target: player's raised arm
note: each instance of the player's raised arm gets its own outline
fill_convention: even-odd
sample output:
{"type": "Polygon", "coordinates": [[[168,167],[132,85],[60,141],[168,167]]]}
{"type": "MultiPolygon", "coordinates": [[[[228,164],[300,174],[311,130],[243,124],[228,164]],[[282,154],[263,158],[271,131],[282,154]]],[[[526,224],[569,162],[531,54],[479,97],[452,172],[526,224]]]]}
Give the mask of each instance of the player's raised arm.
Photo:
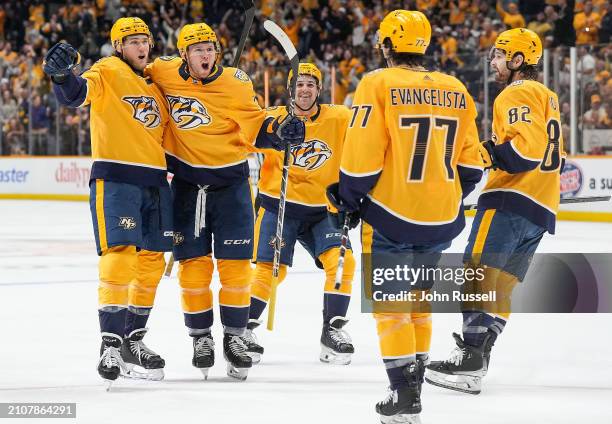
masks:
{"type": "MultiPolygon", "coordinates": [[[[81,106],[85,101],[87,94],[87,81],[83,78],[74,74],[72,70],[80,64],[80,55],[74,47],[67,43],[61,42],[54,45],[48,52],[45,57],[43,64],[43,69],[46,74],[50,76],[53,83],[53,89],[59,102],[65,106],[74,107],[81,106]]],[[[99,86],[94,81],[93,85],[99,86]]]]}

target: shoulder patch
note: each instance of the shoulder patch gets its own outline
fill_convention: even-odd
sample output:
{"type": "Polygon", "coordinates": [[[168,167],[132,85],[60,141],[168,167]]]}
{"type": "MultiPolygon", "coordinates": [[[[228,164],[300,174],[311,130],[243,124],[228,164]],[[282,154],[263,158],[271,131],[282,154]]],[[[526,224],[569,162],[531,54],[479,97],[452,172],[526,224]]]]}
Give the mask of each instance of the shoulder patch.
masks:
{"type": "Polygon", "coordinates": [[[234,73],[234,77],[239,80],[245,82],[249,82],[250,80],[249,76],[246,73],[239,69],[236,69],[236,72],[234,73]]]}
{"type": "Polygon", "coordinates": [[[159,59],[163,61],[171,61],[177,58],[179,56],[160,56],[159,59]]]}
{"type": "Polygon", "coordinates": [[[516,81],[515,81],[508,85],[509,87],[522,85],[524,82],[524,80],[518,80],[516,81]]]}
{"type": "Polygon", "coordinates": [[[270,106],[266,108],[267,111],[271,111],[276,110],[280,107],[278,106],[270,106]]]}
{"type": "Polygon", "coordinates": [[[550,104],[552,109],[556,111],[558,110],[557,102],[554,96],[550,96],[549,98],[550,104]]]}

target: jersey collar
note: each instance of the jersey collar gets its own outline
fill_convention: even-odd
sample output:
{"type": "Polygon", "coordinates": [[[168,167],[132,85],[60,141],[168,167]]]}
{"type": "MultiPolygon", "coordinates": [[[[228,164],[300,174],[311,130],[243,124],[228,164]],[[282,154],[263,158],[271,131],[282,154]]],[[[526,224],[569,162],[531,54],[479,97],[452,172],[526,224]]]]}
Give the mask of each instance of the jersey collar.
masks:
{"type": "MultiPolygon", "coordinates": [[[[223,71],[223,67],[220,65],[215,65],[215,67],[211,73],[208,77],[200,80],[200,82],[204,85],[208,84],[214,81],[221,75],[223,71]]],[[[187,64],[184,60],[178,71],[180,76],[183,80],[187,81],[192,78],[188,71],[187,64]]]]}
{"type": "Polygon", "coordinates": [[[317,109],[315,113],[307,117],[305,118],[310,121],[313,122],[320,116],[322,109],[320,105],[321,104],[317,104],[317,109]]]}

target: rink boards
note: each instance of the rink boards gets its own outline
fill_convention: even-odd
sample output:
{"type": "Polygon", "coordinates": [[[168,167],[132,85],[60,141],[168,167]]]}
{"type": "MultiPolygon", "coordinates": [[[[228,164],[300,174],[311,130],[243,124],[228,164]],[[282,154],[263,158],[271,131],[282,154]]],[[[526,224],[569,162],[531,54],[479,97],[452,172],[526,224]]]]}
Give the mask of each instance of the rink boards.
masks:
{"type": "MultiPolygon", "coordinates": [[[[88,199],[89,191],[88,184],[92,160],[91,158],[53,156],[55,157],[0,157],[0,199],[40,199],[84,201],[88,199]]],[[[561,179],[561,189],[562,197],[612,195],[612,157],[602,156],[575,156],[568,158],[561,179]]],[[[559,219],[589,221],[612,222],[612,202],[600,202],[598,203],[562,205],[559,215],[559,219]]],[[[483,185],[484,180],[471,195],[466,199],[466,203],[475,203],[479,192],[483,185]]],[[[257,161],[250,160],[251,167],[257,167],[257,161]]]]}

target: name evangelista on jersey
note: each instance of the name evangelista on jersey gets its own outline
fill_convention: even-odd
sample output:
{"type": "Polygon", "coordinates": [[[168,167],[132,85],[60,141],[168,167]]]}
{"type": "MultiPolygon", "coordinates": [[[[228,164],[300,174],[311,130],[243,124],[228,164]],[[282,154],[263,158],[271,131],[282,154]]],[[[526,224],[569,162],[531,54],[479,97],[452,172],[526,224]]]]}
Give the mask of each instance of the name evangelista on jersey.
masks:
{"type": "Polygon", "coordinates": [[[223,68],[217,64],[207,79],[197,80],[191,77],[183,60],[178,57],[163,57],[157,59],[144,70],[162,90],[168,105],[170,117],[170,130],[164,140],[163,145],[166,151],[169,170],[179,177],[195,184],[212,185],[228,185],[234,182],[248,178],[249,170],[246,155],[251,151],[258,132],[265,118],[265,111],[258,105],[252,84],[247,74],[236,68],[223,68]]]}
{"type": "Polygon", "coordinates": [[[168,119],[168,115],[163,95],[157,86],[149,79],[139,76],[121,59],[113,56],[99,60],[87,71],[82,74],[87,83],[87,94],[82,106],[91,104],[90,120],[92,155],[94,161],[91,179],[102,179],[148,186],[160,186],[167,184],[166,175],[166,162],[162,145],[163,135],[168,119]]]}
{"type": "Polygon", "coordinates": [[[395,67],[371,72],[362,79],[355,93],[352,118],[349,124],[342,156],[340,178],[340,195],[353,208],[361,208],[362,218],[385,236],[395,241],[409,243],[432,243],[450,241],[461,231],[465,224],[461,199],[471,191],[482,176],[483,162],[478,150],[479,141],[475,120],[477,114],[474,103],[463,84],[453,77],[437,72],[418,71],[395,67]]]}
{"type": "MultiPolygon", "coordinates": [[[[318,220],[326,217],[326,189],[328,185],[338,181],[341,154],[347,127],[352,113],[344,106],[322,104],[318,106],[316,112],[308,118],[305,124],[306,130],[304,142],[291,148],[291,155],[287,191],[286,215],[305,220],[318,220]]],[[[277,211],[280,189],[283,159],[283,152],[265,148],[265,159],[261,167],[260,181],[258,187],[264,209],[277,211]]],[[[286,107],[268,108],[267,116],[276,117],[286,115],[286,107]]]]}
{"type": "Polygon", "coordinates": [[[498,209],[507,210],[518,214],[553,233],[555,229],[555,220],[560,198],[560,173],[565,155],[563,145],[559,106],[557,95],[538,81],[520,80],[512,83],[499,94],[494,103],[493,122],[493,140],[496,144],[495,153],[503,163],[505,170],[498,169],[489,172],[487,183],[479,199],[478,205],[479,209],[498,209]]]}

